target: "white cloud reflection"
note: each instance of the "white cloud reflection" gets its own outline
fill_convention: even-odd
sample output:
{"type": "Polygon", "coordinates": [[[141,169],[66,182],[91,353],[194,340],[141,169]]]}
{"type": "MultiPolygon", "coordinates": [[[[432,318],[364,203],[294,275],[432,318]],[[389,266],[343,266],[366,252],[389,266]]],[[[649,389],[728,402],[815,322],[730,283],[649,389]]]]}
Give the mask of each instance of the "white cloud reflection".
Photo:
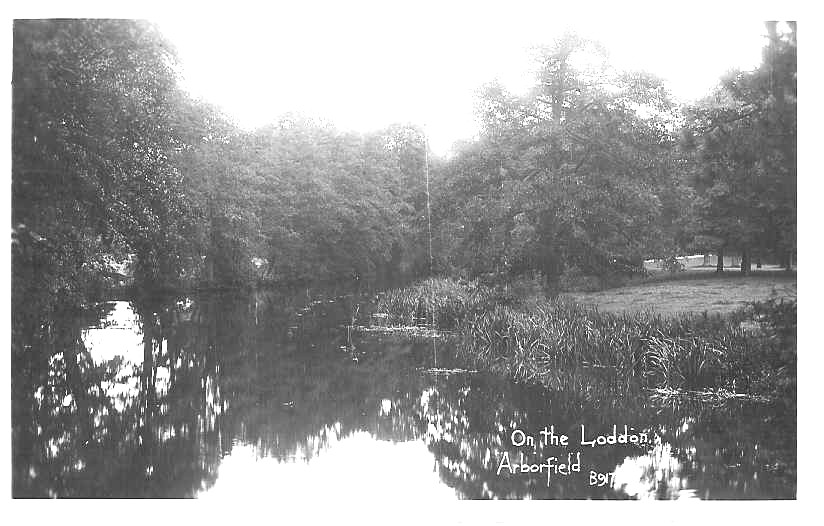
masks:
{"type": "Polygon", "coordinates": [[[277,499],[278,503],[299,509],[315,507],[320,497],[325,506],[363,501],[409,503],[409,496],[413,495],[421,502],[432,503],[457,500],[456,492],[441,482],[432,457],[423,441],[413,441],[398,443],[376,440],[368,432],[360,431],[339,440],[334,439],[323,453],[313,457],[307,462],[297,457],[291,462],[282,462],[270,457],[259,458],[255,445],[234,445],[231,454],[221,461],[218,478],[214,486],[201,492],[197,497],[211,499],[277,499]]]}

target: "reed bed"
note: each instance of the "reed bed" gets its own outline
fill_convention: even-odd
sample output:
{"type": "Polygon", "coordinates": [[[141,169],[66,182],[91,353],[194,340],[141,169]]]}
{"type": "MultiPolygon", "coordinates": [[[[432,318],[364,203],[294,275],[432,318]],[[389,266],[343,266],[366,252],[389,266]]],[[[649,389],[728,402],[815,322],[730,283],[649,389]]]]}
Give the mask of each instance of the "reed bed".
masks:
{"type": "Polygon", "coordinates": [[[455,330],[469,317],[482,312],[497,303],[513,305],[517,303],[517,298],[494,289],[481,285],[475,281],[454,280],[443,278],[430,278],[403,289],[390,290],[379,295],[376,311],[387,316],[387,326],[407,326],[424,325],[443,330],[455,330]]]}
{"type": "Polygon", "coordinates": [[[692,391],[716,390],[720,392],[759,395],[786,395],[795,391],[796,361],[796,303],[772,300],[752,304],[729,315],[686,314],[675,316],[661,316],[651,312],[629,313],[606,313],[565,300],[544,301],[531,306],[473,282],[461,282],[444,279],[429,279],[411,288],[387,292],[377,308],[401,324],[414,324],[416,315],[425,304],[428,326],[457,332],[457,356],[471,367],[507,376],[517,381],[534,382],[558,389],[585,390],[595,381],[606,381],[626,389],[639,388],[692,391]]]}
{"type": "MultiPolygon", "coordinates": [[[[664,317],[649,313],[617,314],[605,313],[568,303],[548,302],[531,311],[499,308],[474,316],[462,328],[458,354],[475,366],[505,373],[516,380],[535,381],[550,385],[558,384],[559,376],[590,376],[593,370],[607,370],[617,378],[649,388],[691,390],[722,389],[731,392],[763,393],[794,386],[796,353],[794,332],[785,323],[775,324],[774,311],[760,303],[752,312],[762,311],[762,318],[747,320],[758,324],[759,331],[742,329],[742,313],[731,317],[696,315],[664,317]]],[[[788,308],[785,304],[780,311],[786,323],[788,308]]]]}

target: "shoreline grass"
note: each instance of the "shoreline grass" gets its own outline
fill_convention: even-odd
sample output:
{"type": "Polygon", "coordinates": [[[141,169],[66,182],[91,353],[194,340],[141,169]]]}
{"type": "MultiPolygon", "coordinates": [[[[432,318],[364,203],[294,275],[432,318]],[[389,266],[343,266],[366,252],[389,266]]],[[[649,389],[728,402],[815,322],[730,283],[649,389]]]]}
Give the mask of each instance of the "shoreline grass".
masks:
{"type": "Polygon", "coordinates": [[[692,392],[714,390],[723,393],[754,397],[795,397],[796,369],[796,303],[773,298],[762,302],[754,302],[729,314],[679,314],[667,316],[648,312],[618,313],[604,312],[562,298],[527,304],[521,299],[476,283],[443,279],[429,279],[404,289],[387,292],[378,303],[378,311],[386,314],[392,323],[411,323],[424,305],[427,325],[434,329],[454,331],[457,335],[457,356],[469,367],[507,376],[515,381],[537,383],[556,389],[586,389],[593,378],[600,377],[626,389],[637,388],[692,392]]]}
{"type": "Polygon", "coordinates": [[[377,312],[386,315],[386,324],[391,327],[424,325],[444,330],[453,330],[459,327],[467,318],[479,313],[496,304],[513,305],[520,303],[515,296],[480,284],[476,281],[455,280],[440,278],[429,278],[402,289],[393,289],[380,294],[376,308],[377,312]]]}

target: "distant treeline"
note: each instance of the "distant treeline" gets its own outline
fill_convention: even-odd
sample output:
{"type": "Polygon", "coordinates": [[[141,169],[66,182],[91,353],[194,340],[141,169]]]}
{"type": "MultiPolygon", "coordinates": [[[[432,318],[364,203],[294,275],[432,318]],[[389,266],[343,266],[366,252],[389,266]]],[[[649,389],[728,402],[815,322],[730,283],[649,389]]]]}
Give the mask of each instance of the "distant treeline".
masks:
{"type": "Polygon", "coordinates": [[[661,258],[692,251],[739,252],[747,269],[751,252],[789,265],[796,246],[796,44],[794,23],[785,33],[769,22],[762,66],[754,71],[729,73],[708,97],[687,107],[674,103],[661,81],[650,74],[612,69],[599,45],[568,34],[539,52],[540,71],[532,92],[518,97],[495,83],[483,87],[476,102],[481,130],[474,140],[456,145],[451,157],[432,156],[420,127],[401,124],[368,134],[347,133],[292,114],[254,132],[244,132],[213,106],[193,99],[179,86],[175,51],[152,24],[122,20],[15,21],[13,58],[12,239],[14,304],[43,308],[80,303],[111,281],[112,263],[130,259],[137,286],[164,289],[424,275],[431,273],[502,277],[538,272],[552,288],[565,272],[599,275],[633,271],[647,258],[661,258]],[[430,176],[433,262],[430,267],[426,180],[430,176]]]}

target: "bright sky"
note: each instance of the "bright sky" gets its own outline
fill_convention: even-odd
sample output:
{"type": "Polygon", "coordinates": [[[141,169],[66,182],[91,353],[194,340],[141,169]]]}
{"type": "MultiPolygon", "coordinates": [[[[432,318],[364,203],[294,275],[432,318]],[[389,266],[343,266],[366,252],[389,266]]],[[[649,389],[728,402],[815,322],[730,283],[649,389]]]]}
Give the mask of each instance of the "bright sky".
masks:
{"type": "Polygon", "coordinates": [[[579,22],[553,16],[551,5],[515,6],[501,3],[495,8],[475,8],[462,4],[437,7],[415,3],[363,5],[344,2],[319,8],[279,6],[262,11],[241,11],[233,14],[213,13],[197,18],[152,18],[178,49],[188,90],[222,107],[243,127],[251,129],[266,124],[289,110],[327,119],[342,129],[369,131],[396,122],[410,122],[425,126],[433,150],[444,154],[455,140],[469,138],[476,132],[474,106],[476,89],[498,77],[511,91],[524,92],[532,83],[531,45],[548,43],[568,29],[605,43],[614,65],[626,69],[645,69],[664,78],[677,98],[690,99],[705,95],[730,68],[751,69],[760,62],[764,30],[761,20],[706,18],[694,22],[661,12],[656,19],[623,18],[623,23],[608,15],[579,22]]]}

